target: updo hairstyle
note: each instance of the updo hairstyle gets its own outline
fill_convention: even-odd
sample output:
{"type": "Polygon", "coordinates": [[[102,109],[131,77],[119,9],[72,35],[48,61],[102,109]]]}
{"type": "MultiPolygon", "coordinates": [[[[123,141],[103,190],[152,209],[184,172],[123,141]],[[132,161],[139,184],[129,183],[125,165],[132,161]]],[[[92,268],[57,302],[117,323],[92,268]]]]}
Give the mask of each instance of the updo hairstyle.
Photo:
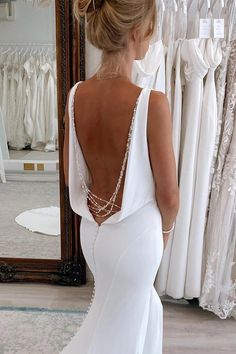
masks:
{"type": "Polygon", "coordinates": [[[87,27],[86,29],[87,37],[91,44],[97,48],[108,53],[118,52],[125,48],[126,42],[126,34],[133,29],[138,29],[141,40],[152,36],[155,30],[156,26],[157,17],[156,0],[75,0],[74,5],[74,12],[78,21],[80,21],[80,17],[86,17],[87,21],[87,27]]]}

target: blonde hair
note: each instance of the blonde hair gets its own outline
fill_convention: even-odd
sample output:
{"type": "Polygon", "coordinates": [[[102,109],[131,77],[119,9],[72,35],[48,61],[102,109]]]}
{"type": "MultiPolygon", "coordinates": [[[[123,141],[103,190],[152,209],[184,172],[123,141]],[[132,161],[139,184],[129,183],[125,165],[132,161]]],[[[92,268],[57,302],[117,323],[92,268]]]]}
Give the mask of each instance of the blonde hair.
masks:
{"type": "Polygon", "coordinates": [[[87,37],[91,44],[103,51],[103,59],[105,54],[116,54],[117,59],[126,45],[126,34],[133,29],[137,29],[141,40],[151,37],[154,33],[156,27],[157,17],[156,0],[75,0],[74,5],[74,12],[78,21],[80,21],[80,16],[82,17],[86,16],[87,20],[87,26],[86,31],[87,37]]]}

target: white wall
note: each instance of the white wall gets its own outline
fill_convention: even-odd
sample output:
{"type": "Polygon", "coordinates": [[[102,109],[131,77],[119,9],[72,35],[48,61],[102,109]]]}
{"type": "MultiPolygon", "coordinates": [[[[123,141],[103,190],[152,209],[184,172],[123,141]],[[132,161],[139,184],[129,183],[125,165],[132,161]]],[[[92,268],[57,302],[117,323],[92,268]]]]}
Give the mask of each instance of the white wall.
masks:
{"type": "Polygon", "coordinates": [[[56,32],[55,25],[55,0],[54,0],[50,6],[43,8],[38,7],[34,7],[31,3],[28,3],[22,0],[16,0],[16,21],[0,21],[0,43],[17,43],[15,42],[24,43],[55,43],[56,41],[55,36],[56,32]]]}

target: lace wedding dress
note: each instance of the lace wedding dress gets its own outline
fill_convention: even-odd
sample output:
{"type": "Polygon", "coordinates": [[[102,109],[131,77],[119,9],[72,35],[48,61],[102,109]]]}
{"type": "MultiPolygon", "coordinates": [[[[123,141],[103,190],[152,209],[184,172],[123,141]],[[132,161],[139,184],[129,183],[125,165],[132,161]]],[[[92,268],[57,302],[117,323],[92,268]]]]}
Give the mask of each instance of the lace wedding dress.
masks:
{"type": "Polygon", "coordinates": [[[235,253],[236,239],[236,137],[236,123],[235,125],[236,114],[236,41],[231,42],[231,50],[228,63],[226,95],[223,113],[223,131],[217,161],[215,174],[213,180],[208,219],[205,234],[205,251],[203,269],[203,283],[202,292],[200,298],[200,306],[203,308],[213,312],[223,319],[232,316],[236,319],[236,257],[235,253]]]}

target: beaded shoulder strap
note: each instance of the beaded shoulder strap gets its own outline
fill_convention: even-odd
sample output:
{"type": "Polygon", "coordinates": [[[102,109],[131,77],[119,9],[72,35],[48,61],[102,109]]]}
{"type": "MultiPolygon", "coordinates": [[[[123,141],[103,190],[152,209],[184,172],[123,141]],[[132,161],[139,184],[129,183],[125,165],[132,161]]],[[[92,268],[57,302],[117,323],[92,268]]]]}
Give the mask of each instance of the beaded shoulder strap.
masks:
{"type": "Polygon", "coordinates": [[[115,190],[112,195],[108,201],[99,197],[92,192],[87,185],[84,177],[81,171],[81,167],[78,158],[78,154],[81,153],[78,149],[79,145],[79,141],[76,132],[74,112],[74,104],[75,92],[77,87],[79,83],[77,83],[72,93],[73,94],[71,102],[71,119],[73,131],[75,142],[75,149],[77,153],[76,163],[80,179],[83,192],[85,193],[90,202],[91,202],[92,206],[89,206],[90,210],[96,215],[102,217],[108,216],[112,213],[114,208],[120,210],[119,206],[115,204],[124,174],[124,172],[129,153],[134,123],[138,104],[140,97],[142,93],[143,88],[136,101],[130,126],[128,134],[128,139],[127,139],[125,155],[123,161],[121,168],[120,173],[116,186],[115,190]]]}

